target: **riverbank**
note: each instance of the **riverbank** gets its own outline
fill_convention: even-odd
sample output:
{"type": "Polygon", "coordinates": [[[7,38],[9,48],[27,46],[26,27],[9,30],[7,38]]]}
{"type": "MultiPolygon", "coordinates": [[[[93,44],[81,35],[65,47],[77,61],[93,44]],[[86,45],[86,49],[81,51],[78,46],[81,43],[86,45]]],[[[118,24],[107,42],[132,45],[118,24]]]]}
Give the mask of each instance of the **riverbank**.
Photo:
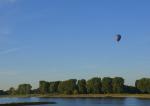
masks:
{"type": "Polygon", "coordinates": [[[7,98],[5,97],[10,98],[17,98],[15,97],[19,98],[34,97],[49,98],[145,98],[150,99],[150,94],[85,94],[71,95],[66,95],[60,94],[62,95],[54,94],[50,94],[44,95],[36,94],[38,95],[35,94],[33,95],[14,95],[0,96],[2,98],[7,98]]]}
{"type": "Polygon", "coordinates": [[[145,98],[150,99],[150,94],[82,94],[78,95],[48,95],[38,96],[41,97],[56,98],[145,98]]]}

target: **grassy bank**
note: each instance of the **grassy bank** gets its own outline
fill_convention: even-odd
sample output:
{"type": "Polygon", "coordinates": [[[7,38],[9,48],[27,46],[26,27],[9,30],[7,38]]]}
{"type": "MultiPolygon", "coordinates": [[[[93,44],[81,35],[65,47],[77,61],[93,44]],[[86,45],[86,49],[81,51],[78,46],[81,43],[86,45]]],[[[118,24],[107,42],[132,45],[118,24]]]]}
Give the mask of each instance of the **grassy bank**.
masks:
{"type": "Polygon", "coordinates": [[[78,95],[43,95],[38,97],[42,97],[57,98],[128,98],[126,97],[130,98],[128,97],[137,98],[145,98],[150,99],[150,94],[82,94],[78,95]]]}
{"type": "Polygon", "coordinates": [[[40,97],[55,98],[109,98],[107,97],[112,98],[125,98],[129,97],[136,98],[145,98],[150,99],[150,94],[85,94],[71,95],[66,95],[60,94],[62,95],[58,94],[49,94],[45,95],[36,94],[32,95],[14,95],[0,96],[3,97],[7,97],[11,98],[18,97],[22,98],[25,97],[40,97]]]}

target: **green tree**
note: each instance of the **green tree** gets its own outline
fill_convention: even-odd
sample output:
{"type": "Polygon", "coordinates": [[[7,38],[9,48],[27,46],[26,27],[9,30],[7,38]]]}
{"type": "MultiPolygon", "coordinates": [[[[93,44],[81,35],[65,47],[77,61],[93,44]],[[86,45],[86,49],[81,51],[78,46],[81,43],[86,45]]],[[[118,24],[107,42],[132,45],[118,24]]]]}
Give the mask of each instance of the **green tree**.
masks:
{"type": "Polygon", "coordinates": [[[113,89],[112,91],[112,78],[106,77],[105,76],[102,80],[102,89],[103,93],[112,93],[113,89]]]}
{"type": "Polygon", "coordinates": [[[124,91],[124,79],[120,77],[116,77],[114,78],[113,79],[112,83],[113,89],[113,93],[123,93],[124,91]]]}
{"type": "Polygon", "coordinates": [[[60,82],[61,81],[56,81],[54,82],[50,82],[49,91],[51,93],[57,93],[58,91],[58,86],[60,82]]]}
{"type": "Polygon", "coordinates": [[[7,93],[5,91],[1,90],[0,91],[0,95],[6,95],[7,93]]]}
{"type": "Polygon", "coordinates": [[[67,94],[74,94],[74,92],[77,88],[76,81],[78,80],[74,79],[69,79],[71,80],[68,80],[60,82],[59,87],[58,85],[58,90],[60,93],[67,94]]]}
{"type": "Polygon", "coordinates": [[[88,93],[97,94],[101,93],[101,78],[100,78],[97,77],[93,78],[87,81],[87,91],[88,93]]]}
{"type": "Polygon", "coordinates": [[[58,92],[62,94],[64,93],[66,85],[65,87],[65,81],[61,81],[58,86],[58,92]]]}
{"type": "Polygon", "coordinates": [[[29,84],[21,84],[19,85],[17,90],[18,94],[23,94],[24,95],[32,93],[31,92],[31,88],[33,87],[29,84]]]}
{"type": "Polygon", "coordinates": [[[49,82],[43,81],[39,81],[39,90],[41,94],[45,94],[49,93],[49,84],[50,86],[49,82]]]}
{"type": "Polygon", "coordinates": [[[125,85],[124,88],[124,92],[126,93],[133,94],[140,93],[140,92],[135,86],[131,86],[125,85]]]}
{"type": "Polygon", "coordinates": [[[11,95],[15,95],[16,93],[16,92],[15,88],[11,87],[8,91],[8,94],[11,95]]]}
{"type": "Polygon", "coordinates": [[[143,78],[139,80],[136,80],[135,84],[136,88],[140,90],[141,93],[150,93],[150,78],[143,78]]]}
{"type": "Polygon", "coordinates": [[[86,94],[87,92],[86,84],[86,80],[84,79],[80,80],[78,80],[77,87],[78,85],[78,90],[80,94],[86,94]]]}
{"type": "Polygon", "coordinates": [[[33,89],[32,92],[31,90],[32,94],[40,94],[39,88],[35,88],[37,89],[33,89]]]}

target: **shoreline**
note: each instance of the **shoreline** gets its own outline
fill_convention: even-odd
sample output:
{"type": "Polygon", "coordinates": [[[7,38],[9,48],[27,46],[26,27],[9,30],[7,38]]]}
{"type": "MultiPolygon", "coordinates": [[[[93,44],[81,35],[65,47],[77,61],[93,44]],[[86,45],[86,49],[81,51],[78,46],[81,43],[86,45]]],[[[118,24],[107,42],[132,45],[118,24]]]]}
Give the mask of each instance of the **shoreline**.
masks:
{"type": "Polygon", "coordinates": [[[65,95],[61,94],[63,95],[52,94],[42,95],[38,94],[40,95],[36,94],[38,95],[34,95],[30,94],[32,95],[10,95],[0,96],[0,98],[23,98],[32,97],[47,98],[139,98],[143,99],[141,98],[146,99],[150,99],[150,94],[85,94],[71,95],[65,95]]]}
{"type": "Polygon", "coordinates": [[[40,97],[53,98],[144,98],[142,99],[146,98],[144,99],[150,99],[150,94],[81,94],[79,95],[50,95],[42,96],[40,97]]]}

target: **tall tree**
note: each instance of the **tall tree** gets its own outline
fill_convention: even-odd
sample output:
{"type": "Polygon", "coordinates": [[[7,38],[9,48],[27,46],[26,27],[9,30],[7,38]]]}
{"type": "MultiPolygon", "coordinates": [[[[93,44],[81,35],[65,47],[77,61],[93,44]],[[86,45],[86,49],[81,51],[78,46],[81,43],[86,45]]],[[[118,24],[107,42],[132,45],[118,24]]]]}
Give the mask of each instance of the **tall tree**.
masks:
{"type": "Polygon", "coordinates": [[[58,86],[60,82],[61,81],[56,81],[54,82],[50,82],[49,91],[51,93],[57,93],[58,91],[58,86]]]}
{"type": "Polygon", "coordinates": [[[21,84],[19,85],[17,90],[18,94],[24,94],[22,95],[26,94],[30,94],[31,92],[31,88],[33,87],[29,84],[21,84]]]}
{"type": "Polygon", "coordinates": [[[16,93],[16,92],[15,88],[11,87],[8,91],[8,94],[11,95],[15,95],[16,93]]]}
{"type": "Polygon", "coordinates": [[[6,95],[7,93],[5,91],[1,90],[0,91],[0,95],[6,95]]]}
{"type": "Polygon", "coordinates": [[[103,93],[112,93],[113,89],[112,91],[112,78],[106,77],[105,76],[102,80],[102,89],[103,93]]]}
{"type": "Polygon", "coordinates": [[[114,78],[113,79],[112,83],[113,89],[113,93],[123,93],[124,91],[124,79],[120,77],[116,77],[114,78]]]}
{"type": "Polygon", "coordinates": [[[65,85],[65,81],[61,81],[58,86],[58,92],[61,94],[63,94],[65,90],[66,86],[65,85]]]}
{"type": "Polygon", "coordinates": [[[80,94],[86,94],[87,93],[86,84],[86,80],[84,79],[80,80],[78,80],[77,87],[78,85],[78,90],[80,94]]]}
{"type": "Polygon", "coordinates": [[[142,94],[143,93],[150,93],[150,78],[141,78],[143,79],[136,80],[135,84],[136,88],[140,90],[142,94]]]}
{"type": "Polygon", "coordinates": [[[74,92],[77,93],[76,90],[77,92],[77,88],[76,81],[78,80],[74,79],[69,79],[71,80],[68,80],[60,82],[59,87],[58,85],[58,90],[60,93],[67,94],[74,94],[74,92]]]}
{"type": "Polygon", "coordinates": [[[40,81],[39,84],[39,89],[41,94],[45,94],[49,93],[49,82],[44,81],[40,81]]]}
{"type": "Polygon", "coordinates": [[[94,78],[93,78],[87,81],[87,92],[90,93],[97,94],[101,93],[101,78],[96,77],[94,78]]]}

